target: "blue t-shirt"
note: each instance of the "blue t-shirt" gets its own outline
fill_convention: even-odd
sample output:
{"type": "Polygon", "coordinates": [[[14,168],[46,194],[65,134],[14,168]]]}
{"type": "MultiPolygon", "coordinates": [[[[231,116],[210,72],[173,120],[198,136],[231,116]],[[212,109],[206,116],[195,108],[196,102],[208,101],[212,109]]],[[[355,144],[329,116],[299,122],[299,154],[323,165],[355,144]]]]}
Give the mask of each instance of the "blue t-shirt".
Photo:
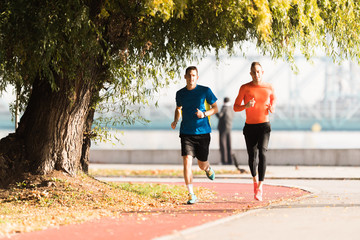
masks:
{"type": "Polygon", "coordinates": [[[176,92],[176,103],[178,107],[182,106],[182,119],[180,129],[180,134],[195,135],[211,133],[211,128],[210,124],[209,117],[203,118],[201,119],[196,116],[197,108],[202,112],[208,110],[205,105],[211,105],[218,100],[209,87],[198,85],[192,90],[189,90],[185,87],[176,92]]]}

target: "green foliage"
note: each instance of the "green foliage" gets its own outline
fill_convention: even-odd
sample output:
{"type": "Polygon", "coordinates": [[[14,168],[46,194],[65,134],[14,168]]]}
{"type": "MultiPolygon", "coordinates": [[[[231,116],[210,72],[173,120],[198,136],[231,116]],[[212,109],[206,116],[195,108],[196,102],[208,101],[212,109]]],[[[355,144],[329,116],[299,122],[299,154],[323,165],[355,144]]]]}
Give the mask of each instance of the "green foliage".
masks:
{"type": "Polygon", "coordinates": [[[57,91],[65,86],[91,81],[96,88],[93,100],[93,106],[101,116],[99,120],[110,121],[107,126],[114,124],[130,124],[138,120],[147,122],[139,117],[140,108],[131,106],[143,106],[148,104],[154,92],[166,86],[175,78],[179,77],[179,71],[187,61],[201,59],[208,51],[214,49],[217,54],[223,48],[230,54],[241,51],[242,43],[249,41],[256,42],[259,51],[274,58],[282,58],[292,63],[295,54],[299,51],[309,60],[318,50],[323,50],[336,61],[348,58],[358,61],[360,52],[359,2],[354,0],[188,0],[106,0],[100,1],[80,0],[54,1],[24,0],[4,0],[0,5],[0,76],[2,80],[0,84],[0,93],[8,85],[14,86],[20,94],[24,109],[35,78],[49,82],[53,90],[57,91]],[[114,118],[110,113],[117,113],[118,118],[114,118]]]}

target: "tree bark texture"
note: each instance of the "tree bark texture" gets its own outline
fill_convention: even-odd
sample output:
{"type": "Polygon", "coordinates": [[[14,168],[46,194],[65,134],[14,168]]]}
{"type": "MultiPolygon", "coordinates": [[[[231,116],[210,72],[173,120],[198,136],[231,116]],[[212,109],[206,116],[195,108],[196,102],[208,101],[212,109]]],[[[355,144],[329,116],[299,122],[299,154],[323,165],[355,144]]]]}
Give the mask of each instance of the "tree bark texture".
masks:
{"type": "Polygon", "coordinates": [[[49,84],[43,81],[35,81],[31,97],[27,108],[19,123],[19,127],[16,133],[23,138],[26,151],[26,157],[31,163],[31,171],[40,174],[45,174],[53,170],[60,170],[68,173],[72,175],[81,168],[80,159],[82,154],[83,136],[84,130],[89,112],[89,108],[92,94],[90,82],[80,84],[72,86],[65,81],[59,80],[59,91],[52,91],[49,84]]]}
{"type": "Polygon", "coordinates": [[[82,148],[82,153],[80,161],[81,167],[82,170],[86,173],[88,173],[89,160],[89,156],[91,143],[91,134],[93,121],[94,117],[95,109],[93,108],[92,107],[89,111],[84,127],[83,141],[82,148]]]}
{"type": "Polygon", "coordinates": [[[0,141],[0,185],[5,185],[10,181],[12,176],[27,172],[44,175],[54,170],[60,170],[74,176],[78,170],[87,170],[90,141],[89,136],[84,133],[90,132],[94,114],[94,110],[90,107],[94,88],[92,86],[91,81],[86,81],[80,80],[75,83],[61,79],[57,79],[59,90],[53,92],[48,81],[40,81],[38,78],[34,83],[30,99],[27,107],[20,121],[19,126],[15,133],[8,136],[0,141]]]}

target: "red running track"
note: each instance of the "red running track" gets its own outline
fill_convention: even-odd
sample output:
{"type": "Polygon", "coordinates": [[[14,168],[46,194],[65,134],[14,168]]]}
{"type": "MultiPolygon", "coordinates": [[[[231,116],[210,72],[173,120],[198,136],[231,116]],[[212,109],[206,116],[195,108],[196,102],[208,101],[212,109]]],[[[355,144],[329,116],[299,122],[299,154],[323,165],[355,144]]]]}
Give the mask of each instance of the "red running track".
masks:
{"type": "Polygon", "coordinates": [[[105,218],[87,222],[80,224],[68,225],[35,232],[25,233],[13,235],[10,239],[19,240],[64,240],[113,240],[117,239],[126,240],[147,240],[166,235],[192,227],[240,213],[251,209],[263,207],[275,202],[290,200],[307,194],[309,193],[300,189],[287,187],[266,185],[263,186],[264,194],[262,203],[253,199],[253,184],[224,183],[196,183],[196,186],[202,186],[211,189],[217,193],[217,197],[208,202],[199,202],[193,205],[183,205],[173,209],[156,209],[152,211],[128,213],[124,213],[121,217],[115,218],[105,218]]]}

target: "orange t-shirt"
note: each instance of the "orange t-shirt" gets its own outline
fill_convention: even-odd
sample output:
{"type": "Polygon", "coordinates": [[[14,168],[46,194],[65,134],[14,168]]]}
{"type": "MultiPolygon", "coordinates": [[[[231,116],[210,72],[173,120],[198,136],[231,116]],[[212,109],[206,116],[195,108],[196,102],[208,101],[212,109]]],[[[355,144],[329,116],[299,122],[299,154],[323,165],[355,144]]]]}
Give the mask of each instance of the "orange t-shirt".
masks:
{"type": "Polygon", "coordinates": [[[255,102],[254,106],[246,109],[246,124],[256,124],[260,123],[269,122],[269,105],[274,107],[276,98],[274,93],[274,89],[270,83],[261,83],[261,85],[255,85],[251,82],[245,84],[240,87],[239,93],[235,101],[234,108],[235,113],[236,112],[245,110],[245,106],[250,100],[254,98],[255,102]],[[241,105],[243,101],[244,105],[241,105]]]}

